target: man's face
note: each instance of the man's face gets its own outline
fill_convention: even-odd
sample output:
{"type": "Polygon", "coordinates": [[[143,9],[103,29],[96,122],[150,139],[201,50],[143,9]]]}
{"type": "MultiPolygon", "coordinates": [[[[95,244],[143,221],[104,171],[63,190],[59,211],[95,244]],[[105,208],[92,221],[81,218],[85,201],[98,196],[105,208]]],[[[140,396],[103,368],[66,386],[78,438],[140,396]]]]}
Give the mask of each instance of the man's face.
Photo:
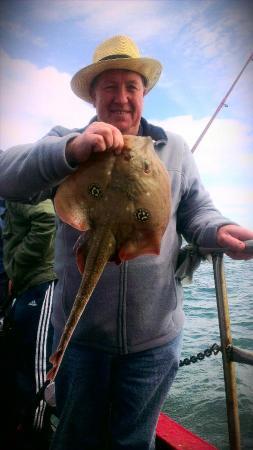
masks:
{"type": "Polygon", "coordinates": [[[143,81],[141,76],[135,72],[124,70],[114,69],[103,72],[98,78],[91,92],[93,103],[97,112],[98,120],[111,124],[118,128],[123,134],[128,134],[137,135],[143,108],[143,99],[145,91],[143,81]]]}

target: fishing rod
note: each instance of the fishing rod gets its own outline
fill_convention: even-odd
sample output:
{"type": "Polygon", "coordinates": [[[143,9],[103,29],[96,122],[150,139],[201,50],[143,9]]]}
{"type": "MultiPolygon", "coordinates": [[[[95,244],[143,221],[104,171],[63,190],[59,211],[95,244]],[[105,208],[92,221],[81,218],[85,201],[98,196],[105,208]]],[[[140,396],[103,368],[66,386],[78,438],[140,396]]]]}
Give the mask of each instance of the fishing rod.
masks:
{"type": "Polygon", "coordinates": [[[238,75],[234,81],[224,97],[217,108],[209,121],[201,134],[193,146],[191,150],[193,154],[200,142],[203,138],[212,123],[219,112],[223,106],[226,106],[226,101],[239,79],[249,63],[249,62],[253,61],[253,53],[251,53],[250,57],[249,57],[238,75]]]}

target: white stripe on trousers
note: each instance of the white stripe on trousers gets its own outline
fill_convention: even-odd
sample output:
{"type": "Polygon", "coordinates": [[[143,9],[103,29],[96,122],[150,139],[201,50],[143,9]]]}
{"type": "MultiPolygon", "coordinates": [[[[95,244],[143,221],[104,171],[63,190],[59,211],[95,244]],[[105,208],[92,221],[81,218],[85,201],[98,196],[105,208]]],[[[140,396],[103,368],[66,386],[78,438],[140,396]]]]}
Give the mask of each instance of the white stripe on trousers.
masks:
{"type": "MultiPolygon", "coordinates": [[[[52,307],[52,300],[54,289],[54,282],[51,282],[45,294],[41,310],[40,318],[37,331],[36,345],[35,358],[35,373],[36,389],[36,393],[41,389],[44,384],[46,380],[47,368],[47,346],[48,332],[50,323],[52,307]]],[[[33,425],[36,430],[41,430],[43,426],[43,421],[45,412],[46,404],[45,400],[41,400],[38,406],[35,411],[34,421],[33,425]]]]}

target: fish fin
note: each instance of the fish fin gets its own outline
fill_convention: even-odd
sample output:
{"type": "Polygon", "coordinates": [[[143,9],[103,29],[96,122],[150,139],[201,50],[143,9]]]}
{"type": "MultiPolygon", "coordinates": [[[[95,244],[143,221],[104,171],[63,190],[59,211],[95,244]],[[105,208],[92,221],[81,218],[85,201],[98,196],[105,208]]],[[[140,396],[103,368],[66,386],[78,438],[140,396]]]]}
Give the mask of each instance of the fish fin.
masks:
{"type": "MultiPolygon", "coordinates": [[[[56,195],[54,199],[54,207],[57,214],[63,222],[67,223],[71,226],[81,231],[87,231],[90,227],[87,210],[83,207],[84,208],[77,207],[74,196],[69,195],[67,188],[62,184],[58,189],[56,195]],[[58,193],[61,192],[61,194],[58,193]]],[[[71,178],[69,182],[72,182],[71,178]]]]}
{"type": "Polygon", "coordinates": [[[121,247],[118,253],[119,259],[122,261],[130,260],[142,255],[142,256],[148,254],[159,255],[160,253],[161,238],[158,232],[156,233],[147,233],[142,235],[141,239],[138,239],[138,235],[136,239],[132,238],[126,241],[121,247]]]}

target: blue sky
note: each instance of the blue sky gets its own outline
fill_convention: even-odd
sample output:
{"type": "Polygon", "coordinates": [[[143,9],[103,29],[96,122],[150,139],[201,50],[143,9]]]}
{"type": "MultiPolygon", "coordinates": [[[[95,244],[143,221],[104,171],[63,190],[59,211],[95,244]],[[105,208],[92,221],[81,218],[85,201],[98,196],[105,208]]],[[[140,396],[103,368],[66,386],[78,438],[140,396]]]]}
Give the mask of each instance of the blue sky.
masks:
{"type": "MultiPolygon", "coordinates": [[[[147,119],[183,136],[191,148],[253,50],[253,2],[249,0],[124,0],[120,1],[100,0],[87,1],[83,0],[7,0],[0,3],[0,98],[1,102],[0,119],[0,147],[5,149],[13,145],[36,141],[56,124],[72,127],[84,126],[94,114],[93,108],[76,97],[72,92],[69,85],[72,75],[83,66],[90,64],[95,46],[103,40],[116,34],[126,34],[133,38],[141,49],[142,55],[158,58],[163,66],[163,72],[158,85],[146,96],[144,114],[147,119]]],[[[194,154],[204,182],[218,208],[227,216],[245,226],[253,228],[253,62],[250,62],[228,100],[228,107],[221,110],[210,129],[194,154]]]]}

